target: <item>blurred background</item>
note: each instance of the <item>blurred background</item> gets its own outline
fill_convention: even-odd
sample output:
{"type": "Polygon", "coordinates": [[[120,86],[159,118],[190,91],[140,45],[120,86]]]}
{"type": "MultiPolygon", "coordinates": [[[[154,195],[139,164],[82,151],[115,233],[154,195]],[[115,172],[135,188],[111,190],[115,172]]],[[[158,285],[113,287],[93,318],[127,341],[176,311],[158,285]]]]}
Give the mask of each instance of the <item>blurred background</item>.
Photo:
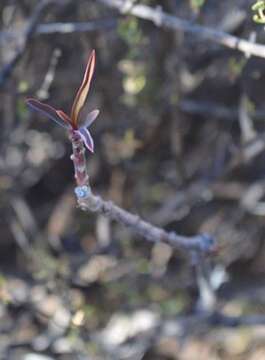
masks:
{"type": "MultiPolygon", "coordinates": [[[[0,359],[22,360],[119,359],[146,360],[265,359],[265,279],[264,215],[265,173],[265,59],[238,52],[181,31],[173,31],[110,7],[97,0],[2,0],[0,4],[0,139],[0,359]],[[77,90],[80,85],[87,60],[92,48],[97,50],[96,70],[83,114],[98,107],[101,113],[91,128],[95,143],[95,155],[87,154],[88,167],[93,191],[164,229],[188,236],[206,232],[215,237],[218,243],[218,251],[204,260],[202,269],[197,266],[193,257],[162,244],[153,245],[100,215],[83,213],[76,205],[70,143],[64,130],[44,117],[30,110],[24,102],[27,97],[34,97],[68,113],[77,90]],[[226,317],[208,317],[218,310],[226,317]]],[[[265,28],[252,22],[251,1],[183,0],[140,0],[135,2],[155,8],[160,5],[164,11],[182,19],[261,43],[265,40],[265,28]]]]}

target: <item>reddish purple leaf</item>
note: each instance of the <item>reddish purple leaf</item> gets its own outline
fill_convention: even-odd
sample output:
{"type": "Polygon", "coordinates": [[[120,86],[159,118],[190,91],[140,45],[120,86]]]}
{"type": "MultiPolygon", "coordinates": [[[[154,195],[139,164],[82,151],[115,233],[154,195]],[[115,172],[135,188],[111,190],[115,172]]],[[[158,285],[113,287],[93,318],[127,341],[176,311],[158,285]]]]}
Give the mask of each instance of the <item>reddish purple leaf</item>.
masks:
{"type": "Polygon", "coordinates": [[[32,98],[30,98],[26,100],[26,102],[31,108],[40,113],[46,116],[50,119],[54,121],[61,126],[66,128],[70,128],[71,126],[68,121],[59,115],[57,110],[50,106],[32,98]]]}
{"type": "Polygon", "coordinates": [[[91,111],[87,116],[84,121],[79,121],[79,127],[82,128],[86,128],[90,126],[92,124],[99,114],[99,110],[96,109],[96,110],[91,111]]]}
{"type": "Polygon", "coordinates": [[[90,133],[86,128],[80,128],[78,131],[87,149],[93,153],[94,153],[94,142],[90,133]]]}
{"type": "Polygon", "coordinates": [[[90,86],[95,67],[95,50],[93,50],[88,60],[88,61],[83,79],[82,83],[78,91],[74,100],[73,107],[72,105],[71,117],[74,127],[77,128],[78,126],[77,121],[78,123],[78,118],[80,111],[82,108],[85,102],[90,86]]]}

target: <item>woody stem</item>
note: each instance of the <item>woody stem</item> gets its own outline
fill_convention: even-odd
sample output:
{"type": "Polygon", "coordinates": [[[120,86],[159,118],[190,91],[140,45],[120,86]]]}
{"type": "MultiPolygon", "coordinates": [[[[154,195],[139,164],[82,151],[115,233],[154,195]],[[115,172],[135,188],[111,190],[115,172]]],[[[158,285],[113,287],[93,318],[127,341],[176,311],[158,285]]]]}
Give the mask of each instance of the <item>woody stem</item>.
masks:
{"type": "Polygon", "coordinates": [[[89,177],[87,172],[86,163],[85,152],[85,148],[82,140],[80,135],[75,131],[70,129],[69,133],[69,137],[71,142],[72,142],[72,146],[73,152],[71,156],[71,160],[72,160],[74,165],[75,177],[77,185],[80,186],[86,185],[89,186],[89,177]]]}

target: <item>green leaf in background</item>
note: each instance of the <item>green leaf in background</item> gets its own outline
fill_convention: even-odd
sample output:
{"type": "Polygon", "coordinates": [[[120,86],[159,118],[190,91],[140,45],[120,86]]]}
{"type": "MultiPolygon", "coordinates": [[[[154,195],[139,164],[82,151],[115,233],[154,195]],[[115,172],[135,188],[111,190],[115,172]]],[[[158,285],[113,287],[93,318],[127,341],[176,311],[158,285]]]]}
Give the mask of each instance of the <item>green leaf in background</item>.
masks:
{"type": "Polygon", "coordinates": [[[118,33],[121,38],[126,42],[128,46],[138,46],[141,41],[143,35],[139,27],[139,22],[137,18],[133,17],[128,17],[128,18],[121,20],[118,27],[118,33]]]}
{"type": "Polygon", "coordinates": [[[253,21],[259,24],[265,24],[265,1],[263,0],[258,0],[260,1],[256,1],[256,3],[252,5],[252,10],[256,12],[256,13],[253,17],[253,21]]]}
{"type": "Polygon", "coordinates": [[[206,0],[190,0],[190,4],[193,10],[196,11],[197,11],[204,5],[205,1],[206,0]]]}

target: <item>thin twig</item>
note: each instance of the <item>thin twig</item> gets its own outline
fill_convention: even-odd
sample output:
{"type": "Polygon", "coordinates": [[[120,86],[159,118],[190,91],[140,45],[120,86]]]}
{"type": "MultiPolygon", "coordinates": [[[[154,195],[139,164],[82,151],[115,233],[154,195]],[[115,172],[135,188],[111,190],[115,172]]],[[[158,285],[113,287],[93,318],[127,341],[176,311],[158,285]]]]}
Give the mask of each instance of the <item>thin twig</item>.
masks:
{"type": "MultiPolygon", "coordinates": [[[[33,35],[34,36],[56,34],[54,33],[63,34],[79,33],[88,32],[93,32],[99,30],[107,30],[112,29],[117,27],[118,21],[116,18],[108,18],[104,19],[92,20],[88,22],[78,22],[56,23],[38,24],[33,35]]],[[[18,30],[10,31],[4,31],[0,32],[0,42],[8,41],[16,39],[19,35],[23,29],[18,30]]]]}
{"type": "MultiPolygon", "coordinates": [[[[178,31],[182,31],[194,34],[204,39],[209,40],[227,47],[233,49],[240,51],[246,54],[265,58],[265,46],[261,44],[256,44],[250,41],[234,36],[224,32],[203,26],[190,23],[190,22],[169,14],[161,10],[161,8],[153,8],[149,6],[138,4],[140,5],[133,5],[128,9],[126,7],[126,13],[130,14],[142,19],[149,20],[155,24],[156,26],[178,31]]],[[[124,8],[124,0],[98,0],[102,3],[110,7],[118,9],[121,13],[125,13],[124,8]]]]}
{"type": "Polygon", "coordinates": [[[239,109],[239,124],[241,132],[241,140],[243,144],[247,144],[247,143],[252,141],[253,140],[257,137],[257,133],[255,130],[252,117],[250,115],[248,109],[248,100],[247,96],[243,93],[241,96],[240,100],[239,109]]]}
{"type": "Polygon", "coordinates": [[[54,0],[43,0],[38,3],[38,4],[35,9],[31,18],[30,17],[29,23],[23,35],[23,39],[22,44],[18,49],[12,58],[3,68],[0,73],[0,86],[2,86],[11,74],[17,64],[22,57],[33,34],[38,24],[38,23],[46,10],[51,4],[55,2],[54,0]]]}
{"type": "Polygon", "coordinates": [[[261,314],[246,315],[238,316],[229,316],[222,313],[216,312],[209,316],[208,319],[209,323],[215,326],[237,327],[240,326],[251,326],[264,325],[265,323],[265,316],[261,314]]]}
{"type": "Polygon", "coordinates": [[[160,326],[160,332],[162,335],[169,332],[167,330],[169,324],[170,324],[171,336],[179,333],[180,328],[189,332],[189,336],[193,328],[194,329],[203,324],[207,324],[214,327],[226,327],[230,328],[244,326],[250,326],[265,325],[265,316],[261,314],[245,315],[237,316],[227,315],[223,313],[218,311],[214,312],[196,312],[195,314],[176,317],[174,320],[170,319],[169,320],[165,319],[160,326]]]}
{"type": "Polygon", "coordinates": [[[54,79],[56,70],[60,56],[61,56],[61,50],[57,48],[53,51],[53,52],[51,56],[49,67],[42,84],[37,92],[37,95],[39,99],[44,99],[46,100],[49,96],[49,90],[54,79]]]}
{"type": "MultiPolygon", "coordinates": [[[[202,115],[206,117],[210,120],[214,118],[225,120],[237,120],[239,116],[239,109],[236,107],[231,107],[225,106],[216,102],[213,102],[189,99],[185,99],[180,101],[178,105],[180,110],[187,113],[191,114],[202,115]]],[[[262,110],[258,110],[258,109],[250,114],[253,120],[264,120],[265,116],[265,111],[261,109],[262,110]]]]}
{"type": "Polygon", "coordinates": [[[156,243],[162,242],[168,244],[173,247],[178,249],[182,249],[190,251],[198,251],[208,253],[214,251],[216,247],[213,238],[206,234],[199,235],[191,237],[187,237],[178,235],[174,232],[168,232],[145,221],[138,216],[131,213],[121,208],[109,201],[105,201],[99,196],[95,196],[87,186],[82,186],[75,189],[76,194],[78,198],[78,203],[82,210],[96,212],[104,215],[132,229],[136,233],[140,234],[144,238],[149,241],[156,243]]]}
{"type": "Polygon", "coordinates": [[[207,117],[207,119],[217,118],[223,120],[229,120],[229,121],[233,120],[238,119],[238,109],[236,108],[229,108],[220,104],[212,102],[206,101],[200,101],[189,99],[185,99],[180,101],[178,105],[180,110],[186,113],[191,114],[202,115],[206,117],[207,117]]]}
{"type": "Polygon", "coordinates": [[[36,32],[36,34],[46,34],[61,33],[88,32],[92,32],[98,30],[105,30],[112,29],[116,27],[118,23],[117,19],[113,18],[105,18],[107,19],[102,19],[86,22],[64,23],[57,23],[41,24],[37,27],[36,32]]]}

